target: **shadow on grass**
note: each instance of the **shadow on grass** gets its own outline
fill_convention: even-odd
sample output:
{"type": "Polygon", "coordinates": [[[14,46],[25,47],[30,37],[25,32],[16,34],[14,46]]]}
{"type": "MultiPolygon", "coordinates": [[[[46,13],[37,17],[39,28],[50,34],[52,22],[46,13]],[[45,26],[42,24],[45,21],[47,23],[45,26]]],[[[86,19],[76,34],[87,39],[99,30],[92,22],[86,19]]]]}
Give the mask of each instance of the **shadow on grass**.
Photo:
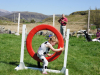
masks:
{"type": "Polygon", "coordinates": [[[24,64],[28,67],[33,67],[42,68],[42,66],[35,65],[27,62],[24,62],[24,64]]]}
{"type": "MultiPolygon", "coordinates": [[[[12,65],[18,66],[20,62],[15,61],[11,62],[1,61],[0,62],[1,63],[12,65]]],[[[38,65],[36,65],[26,62],[24,62],[25,66],[30,67],[37,67],[38,68],[38,65]]],[[[42,66],[39,67],[40,68],[41,67],[42,69],[42,66]]]]}
{"type": "Polygon", "coordinates": [[[0,63],[3,63],[13,65],[17,66],[19,62],[15,61],[16,62],[12,62],[0,61],[0,63]]]}

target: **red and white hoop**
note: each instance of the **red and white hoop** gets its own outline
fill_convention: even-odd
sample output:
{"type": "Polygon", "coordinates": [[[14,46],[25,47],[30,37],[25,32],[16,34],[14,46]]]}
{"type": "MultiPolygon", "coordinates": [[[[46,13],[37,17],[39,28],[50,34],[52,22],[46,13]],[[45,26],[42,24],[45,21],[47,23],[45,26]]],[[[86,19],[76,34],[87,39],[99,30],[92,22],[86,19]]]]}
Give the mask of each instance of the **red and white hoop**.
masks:
{"type": "MultiPolygon", "coordinates": [[[[43,30],[49,30],[53,32],[57,37],[59,42],[58,47],[58,48],[63,47],[64,47],[64,43],[63,38],[61,34],[57,29],[50,25],[44,24],[40,25],[39,25],[33,28],[29,33],[26,40],[26,44],[27,50],[31,57],[36,60],[40,62],[42,61],[37,57],[37,56],[32,47],[32,40],[34,36],[38,31],[43,30]]],[[[47,57],[45,58],[49,61],[47,62],[50,62],[58,58],[62,52],[63,51],[58,51],[60,52],[55,52],[51,57],[47,57]]]]}

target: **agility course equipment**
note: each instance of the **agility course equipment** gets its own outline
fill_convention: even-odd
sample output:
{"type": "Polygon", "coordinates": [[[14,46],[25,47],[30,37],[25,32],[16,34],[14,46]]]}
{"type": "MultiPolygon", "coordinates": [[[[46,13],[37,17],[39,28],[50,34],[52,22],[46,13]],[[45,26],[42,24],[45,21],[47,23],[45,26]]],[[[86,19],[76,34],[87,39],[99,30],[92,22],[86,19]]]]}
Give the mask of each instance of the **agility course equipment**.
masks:
{"type": "Polygon", "coordinates": [[[87,32],[89,35],[89,30],[90,18],[90,9],[88,12],[88,21],[87,28],[87,32]]]}
{"type": "MultiPolygon", "coordinates": [[[[62,39],[63,41],[61,33],[56,29],[52,26],[44,24],[40,25],[39,25],[32,29],[28,35],[27,37],[26,44],[26,45],[29,44],[27,48],[28,51],[31,57],[35,56],[35,58],[34,59],[38,61],[41,61],[38,59],[36,59],[36,55],[34,51],[32,51],[33,50],[32,47],[31,47],[32,39],[35,33],[40,30],[52,30],[50,31],[54,32],[58,39],[61,44],[58,44],[58,48],[63,47],[64,43],[63,44],[62,39]],[[30,51],[31,52],[33,53],[31,55],[30,51]],[[30,50],[29,51],[30,48],[32,49],[30,50]],[[30,40],[29,38],[30,36],[30,40]]],[[[26,25],[23,25],[23,30],[22,28],[23,32],[22,30],[22,35],[21,50],[20,61],[19,66],[18,66],[14,69],[17,70],[30,69],[42,71],[42,68],[30,67],[26,67],[24,64],[24,60],[23,62],[24,58],[24,51],[25,39],[26,31],[25,33],[26,27],[26,25]]],[[[47,69],[48,72],[59,73],[65,73],[63,74],[68,75],[68,69],[66,69],[67,59],[68,49],[69,35],[70,29],[67,29],[66,45],[65,48],[64,63],[62,70],[57,70],[47,69]]],[[[58,51],[60,52],[55,52],[51,57],[47,57],[47,60],[50,62],[58,58],[60,56],[57,54],[61,54],[62,51],[58,51]]]]}
{"type": "Polygon", "coordinates": [[[20,12],[18,15],[18,24],[17,33],[14,35],[21,35],[19,34],[19,30],[20,20],[20,12]]]}
{"type": "Polygon", "coordinates": [[[26,25],[23,25],[22,32],[22,37],[21,48],[20,61],[19,66],[18,66],[14,69],[18,70],[27,69],[27,67],[25,67],[24,63],[23,59],[24,61],[24,49],[25,41],[26,29],[26,25]]]}
{"type": "MultiPolygon", "coordinates": [[[[59,42],[58,47],[58,48],[63,47],[64,47],[64,43],[63,38],[61,34],[57,29],[52,26],[44,24],[40,25],[39,25],[33,28],[29,33],[27,37],[26,42],[27,49],[31,57],[40,62],[42,61],[37,57],[37,56],[32,47],[32,39],[33,37],[36,33],[37,32],[41,30],[49,30],[53,32],[57,37],[59,42]]],[[[47,62],[50,62],[58,58],[62,52],[63,51],[58,51],[60,52],[55,52],[51,57],[47,57],[45,58],[49,61],[47,62]]]]}
{"type": "Polygon", "coordinates": [[[53,27],[55,27],[55,14],[53,14],[53,27]]]}

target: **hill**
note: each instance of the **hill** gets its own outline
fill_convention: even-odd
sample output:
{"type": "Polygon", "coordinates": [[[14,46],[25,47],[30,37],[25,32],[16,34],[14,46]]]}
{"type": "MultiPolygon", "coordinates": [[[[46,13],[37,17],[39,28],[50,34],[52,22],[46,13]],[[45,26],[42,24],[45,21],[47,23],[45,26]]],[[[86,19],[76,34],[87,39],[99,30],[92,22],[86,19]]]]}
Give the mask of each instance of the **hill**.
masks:
{"type": "MultiPolygon", "coordinates": [[[[83,30],[87,28],[86,17],[86,15],[82,15],[79,13],[75,14],[65,15],[66,18],[67,16],[68,20],[67,29],[71,29],[71,32],[77,31],[76,32],[83,29],[83,30]]],[[[60,25],[58,21],[61,17],[56,16],[55,19],[55,26],[58,26],[55,28],[59,29],[60,27],[60,25]]],[[[53,19],[54,18],[50,17],[45,19],[41,22],[45,22],[43,23],[47,22],[45,23],[49,22],[50,24],[50,21],[52,25],[53,19]]]]}
{"type": "Polygon", "coordinates": [[[30,12],[17,12],[13,13],[9,15],[4,16],[2,16],[11,20],[15,18],[15,20],[18,20],[18,13],[20,13],[21,14],[20,19],[21,19],[29,21],[33,19],[36,21],[40,21],[46,18],[48,18],[48,16],[40,13],[30,12]]]}
{"type": "Polygon", "coordinates": [[[77,11],[70,14],[71,15],[87,15],[88,13],[88,11],[77,11]]]}
{"type": "Polygon", "coordinates": [[[25,20],[29,21],[33,19],[36,21],[40,21],[46,18],[50,17],[50,16],[39,13],[33,12],[23,11],[25,12],[16,11],[10,12],[6,10],[0,9],[0,20],[8,20],[12,21],[16,20],[17,22],[18,18],[18,13],[22,14],[21,15],[20,18],[25,20]]]}
{"type": "MultiPolygon", "coordinates": [[[[52,17],[54,15],[47,15],[35,12],[22,11],[24,12],[16,11],[10,12],[6,10],[0,9],[0,20],[6,20],[13,21],[13,22],[18,20],[18,13],[22,14],[21,15],[20,18],[23,20],[29,21],[34,19],[36,22],[43,21],[41,20],[45,19],[49,17],[52,17]]],[[[57,15],[55,16],[61,17],[61,15],[57,15]]]]}
{"type": "MultiPolygon", "coordinates": [[[[51,22],[52,22],[52,15],[45,15],[40,13],[32,12],[25,11],[23,12],[19,12],[21,11],[17,12],[18,11],[11,12],[5,10],[1,10],[0,8],[0,14],[1,18],[0,19],[5,20],[15,21],[13,20],[17,21],[18,19],[18,13],[22,14],[21,15],[20,17],[21,19],[29,21],[33,19],[37,22],[41,21],[46,22],[44,21],[48,22],[46,21],[51,22]]],[[[74,12],[69,15],[69,16],[67,15],[65,15],[69,17],[70,15],[85,15],[89,12],[87,11],[76,11],[78,12],[74,12]]],[[[56,20],[58,20],[61,16],[62,15],[56,15],[56,20]]]]}
{"type": "MultiPolygon", "coordinates": [[[[66,15],[64,16],[68,18],[68,24],[70,25],[74,24],[75,25],[78,23],[82,23],[83,24],[87,22],[85,22],[86,18],[86,15],[83,15],[78,14],[74,15],[70,15],[68,16],[66,15]]],[[[44,22],[53,22],[53,18],[52,17],[48,17],[50,18],[47,18],[41,21],[44,22]]],[[[58,24],[59,24],[58,21],[61,17],[55,16],[55,23],[58,24]]]]}
{"type": "MultiPolygon", "coordinates": [[[[86,22],[87,18],[86,20],[87,12],[85,11],[76,11],[78,12],[74,12],[69,15],[66,15],[66,16],[68,19],[68,23],[66,29],[70,29],[71,32],[75,32],[74,31],[76,32],[80,30],[84,30],[85,29],[86,31],[87,27],[87,23],[86,22]],[[84,16],[82,13],[84,13],[85,12],[84,16]]],[[[37,17],[35,18],[39,19],[38,21],[39,21],[43,21],[42,22],[27,24],[26,23],[27,27],[27,30],[28,32],[34,27],[41,24],[46,24],[53,25],[53,16],[51,15],[44,15],[39,13],[35,13],[36,14],[38,15],[31,15],[32,14],[35,12],[27,12],[23,13],[25,12],[20,12],[21,14],[21,19],[25,19],[26,17],[27,20],[31,20],[32,18],[37,17]],[[44,18],[42,17],[42,16],[46,17],[44,18]],[[42,18],[41,19],[41,20],[40,19],[40,18],[41,16],[42,18]],[[39,14],[41,15],[39,16],[38,14],[39,14]],[[31,19],[29,18],[31,17],[31,19]]],[[[6,21],[4,25],[4,23],[0,23],[0,24],[6,28],[7,29],[11,29],[13,31],[17,32],[16,27],[17,29],[17,23],[19,21],[15,21],[17,22],[16,23],[11,23],[7,22],[6,24],[6,21]]],[[[59,31],[60,29],[60,23],[59,25],[58,21],[61,17],[61,15],[55,15],[55,29],[56,27],[59,31]]],[[[14,18],[14,14],[15,13],[15,16],[16,16],[16,20],[17,20],[18,16],[18,12],[15,12],[13,13],[13,14],[8,15],[3,18],[7,19],[6,18],[8,19],[8,16],[13,19],[14,18]]],[[[91,30],[90,32],[92,33],[96,33],[96,28],[95,30],[91,30]]],[[[20,28],[21,26],[20,32],[21,34],[22,28],[23,23],[21,23],[21,24],[20,28]]],[[[5,21],[0,21],[3,22],[5,21]]]]}
{"type": "Polygon", "coordinates": [[[3,9],[0,9],[0,16],[3,16],[11,14],[12,13],[8,11],[3,9]]]}

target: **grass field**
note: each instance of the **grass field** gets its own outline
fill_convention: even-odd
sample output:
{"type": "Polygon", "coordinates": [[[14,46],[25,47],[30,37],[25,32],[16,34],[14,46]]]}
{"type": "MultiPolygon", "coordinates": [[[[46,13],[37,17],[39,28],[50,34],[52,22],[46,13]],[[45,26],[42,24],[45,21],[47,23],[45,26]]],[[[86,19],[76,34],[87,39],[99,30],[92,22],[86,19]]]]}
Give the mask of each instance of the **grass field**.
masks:
{"type": "MultiPolygon", "coordinates": [[[[98,42],[87,42],[84,37],[80,37],[78,38],[74,37],[70,37],[69,41],[68,52],[67,68],[69,71],[69,75],[100,75],[100,43],[98,42]]],[[[20,70],[18,71],[14,70],[15,67],[19,65],[20,59],[21,43],[21,35],[19,36],[14,35],[10,34],[0,34],[0,75],[42,75],[40,71],[32,70],[31,69],[25,70],[20,70]]],[[[61,70],[63,66],[64,54],[62,53],[59,58],[52,62],[49,62],[48,68],[51,69],[61,70]]],[[[37,67],[37,62],[29,56],[29,55],[26,49],[25,48],[24,55],[25,53],[24,58],[24,60],[25,66],[32,67],[37,67]]],[[[38,35],[34,36],[32,44],[33,49],[34,49],[36,53],[38,48],[42,42],[46,41],[45,36],[38,36],[40,35],[36,36],[38,35]]],[[[50,75],[63,75],[65,74],[60,74],[50,73],[50,75]]],[[[55,48],[57,47],[56,45],[55,48]]],[[[92,38],[94,38],[93,36],[92,38]]],[[[42,66],[42,63],[41,64],[42,66]]]]}

